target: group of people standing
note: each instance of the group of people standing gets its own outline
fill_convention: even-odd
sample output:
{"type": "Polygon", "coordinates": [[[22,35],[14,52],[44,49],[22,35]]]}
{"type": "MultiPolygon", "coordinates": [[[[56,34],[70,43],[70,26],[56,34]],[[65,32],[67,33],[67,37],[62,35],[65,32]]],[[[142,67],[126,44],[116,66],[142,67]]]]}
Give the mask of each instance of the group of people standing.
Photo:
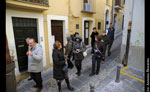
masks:
{"type": "MultiPolygon", "coordinates": [[[[68,88],[70,91],[74,91],[74,88],[70,85],[68,73],[68,68],[71,69],[74,67],[74,64],[71,62],[74,61],[77,72],[76,71],[77,76],[80,76],[81,74],[82,66],[82,62],[84,58],[84,57],[83,53],[86,51],[86,47],[79,34],[79,33],[76,32],[75,34],[70,36],[71,37],[67,37],[67,44],[65,47],[65,53],[62,45],[61,42],[57,41],[55,41],[52,55],[53,61],[53,78],[57,80],[56,81],[58,86],[58,92],[62,92],[61,85],[61,84],[64,79],[66,83],[68,88]]],[[[108,57],[111,54],[110,49],[112,45],[114,38],[114,31],[115,31],[111,23],[107,33],[105,30],[102,35],[99,35],[97,31],[96,32],[96,27],[93,28],[93,33],[92,31],[91,38],[92,42],[91,43],[92,49],[91,53],[92,57],[92,71],[90,75],[88,76],[98,75],[100,70],[100,66],[101,60],[103,64],[105,59],[105,54],[107,46],[108,46],[108,57]],[[97,64],[97,69],[95,69],[95,65],[97,64]]],[[[33,38],[31,38],[26,40],[29,45],[29,49],[27,53],[26,53],[28,56],[28,70],[30,73],[31,78],[29,80],[33,79],[36,83],[36,84],[34,87],[38,88],[37,92],[41,92],[43,86],[42,85],[42,79],[41,75],[42,67],[42,62],[43,54],[41,45],[37,44],[33,38]]]]}

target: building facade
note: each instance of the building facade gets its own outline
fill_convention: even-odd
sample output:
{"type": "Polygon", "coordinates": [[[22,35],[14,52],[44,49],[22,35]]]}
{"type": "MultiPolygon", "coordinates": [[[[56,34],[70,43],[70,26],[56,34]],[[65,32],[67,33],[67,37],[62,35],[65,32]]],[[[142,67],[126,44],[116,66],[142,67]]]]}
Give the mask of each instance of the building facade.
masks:
{"type": "Polygon", "coordinates": [[[132,23],[130,35],[129,48],[129,52],[127,60],[128,60],[128,64],[129,66],[131,65],[138,69],[143,70],[144,70],[144,64],[145,66],[144,61],[145,61],[144,58],[145,54],[144,56],[145,40],[144,42],[145,36],[144,37],[145,32],[144,31],[145,29],[144,24],[145,26],[145,22],[144,18],[145,20],[144,13],[145,15],[144,11],[145,1],[143,0],[126,0],[125,5],[125,11],[124,13],[125,17],[123,33],[122,39],[121,54],[121,59],[123,59],[124,58],[127,46],[127,39],[129,38],[128,34],[129,34],[128,30],[129,22],[131,21],[132,23]]]}
{"type": "Polygon", "coordinates": [[[90,46],[91,41],[90,36],[93,27],[97,27],[97,31],[101,34],[103,30],[107,29],[109,26],[110,21],[111,23],[112,5],[112,0],[6,0],[6,32],[11,56],[15,62],[16,67],[15,70],[16,77],[18,82],[30,75],[27,72],[27,65],[28,63],[26,53],[27,49],[27,45],[24,40],[28,37],[33,37],[41,46],[42,44],[43,52],[43,70],[44,70],[52,66],[53,62],[52,59],[52,55],[53,43],[57,40],[59,40],[65,47],[67,40],[66,42],[66,37],[67,37],[77,32],[79,33],[85,43],[85,44],[90,46]]]}

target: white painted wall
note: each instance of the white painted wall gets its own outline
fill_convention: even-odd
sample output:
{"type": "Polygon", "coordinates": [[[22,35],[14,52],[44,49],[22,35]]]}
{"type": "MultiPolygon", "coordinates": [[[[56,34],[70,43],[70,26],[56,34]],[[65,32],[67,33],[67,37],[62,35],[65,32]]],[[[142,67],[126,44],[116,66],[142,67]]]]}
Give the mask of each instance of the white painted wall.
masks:
{"type": "MultiPolygon", "coordinates": [[[[52,60],[52,56],[53,44],[52,39],[51,26],[51,20],[59,20],[63,21],[63,39],[64,37],[63,42],[65,46],[67,42],[66,39],[67,35],[68,37],[68,16],[64,16],[52,15],[47,15],[47,17],[48,23],[47,21],[48,29],[48,36],[49,50],[50,54],[49,58],[50,56],[50,61],[54,61],[52,60]]],[[[52,63],[54,62],[49,62],[52,63]]]]}
{"type": "Polygon", "coordinates": [[[125,7],[125,13],[124,22],[124,26],[123,35],[122,44],[126,44],[127,36],[128,23],[131,19],[132,21],[132,27],[131,34],[130,45],[133,46],[140,46],[144,47],[144,42],[145,44],[144,40],[145,36],[144,38],[144,32],[145,28],[144,26],[145,24],[144,15],[145,17],[144,13],[145,15],[144,10],[144,0],[126,0],[125,7]],[[133,13],[132,11],[133,8],[133,13]]]}
{"type": "Polygon", "coordinates": [[[6,9],[6,33],[8,40],[9,50],[10,48],[10,53],[11,55],[13,50],[14,54],[13,54],[15,57],[15,73],[16,75],[20,75],[18,64],[16,49],[15,45],[15,41],[14,34],[13,30],[12,17],[16,17],[31,18],[36,18],[38,22],[37,25],[38,23],[37,29],[38,37],[38,41],[41,46],[42,44],[43,54],[43,66],[46,66],[46,62],[45,47],[45,42],[44,44],[45,40],[44,37],[43,22],[43,15],[41,14],[33,13],[25,12],[17,11],[6,9]],[[41,41],[41,37],[43,37],[43,41],[41,41]]]}

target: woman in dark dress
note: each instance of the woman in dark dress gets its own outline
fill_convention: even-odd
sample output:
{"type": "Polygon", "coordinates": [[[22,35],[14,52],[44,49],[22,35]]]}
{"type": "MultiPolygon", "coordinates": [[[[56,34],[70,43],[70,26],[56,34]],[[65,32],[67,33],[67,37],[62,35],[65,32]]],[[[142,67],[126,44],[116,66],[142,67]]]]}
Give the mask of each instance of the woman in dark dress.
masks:
{"type": "Polygon", "coordinates": [[[54,44],[53,55],[52,53],[53,61],[53,75],[54,79],[56,79],[58,86],[58,88],[59,92],[62,92],[61,86],[61,82],[65,79],[65,81],[69,90],[73,91],[74,90],[70,85],[70,84],[67,72],[64,72],[63,70],[66,65],[66,62],[67,60],[64,56],[61,43],[58,41],[57,40],[54,44]]]}

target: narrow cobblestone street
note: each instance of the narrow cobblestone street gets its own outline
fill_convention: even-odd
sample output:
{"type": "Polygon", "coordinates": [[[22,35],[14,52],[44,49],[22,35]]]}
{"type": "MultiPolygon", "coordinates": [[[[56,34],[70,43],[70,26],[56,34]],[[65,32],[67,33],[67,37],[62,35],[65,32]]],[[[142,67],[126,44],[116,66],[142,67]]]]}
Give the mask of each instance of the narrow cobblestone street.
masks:
{"type": "MultiPolygon", "coordinates": [[[[116,73],[117,69],[117,65],[121,63],[120,57],[120,53],[121,35],[123,35],[119,33],[119,34],[115,36],[115,40],[112,47],[112,53],[110,57],[106,56],[106,59],[105,64],[101,64],[101,67],[99,75],[96,75],[92,77],[88,77],[91,72],[91,68],[92,62],[90,54],[91,48],[88,48],[88,55],[83,61],[82,75],[79,77],[74,73],[76,73],[76,69],[75,67],[71,70],[69,70],[69,76],[71,85],[75,88],[75,91],[73,92],[90,92],[90,85],[93,85],[95,88],[95,92],[145,92],[142,90],[144,90],[143,83],[136,81],[129,81],[133,79],[123,75],[121,75],[121,79],[126,81],[122,81],[119,83],[115,83],[116,73]],[[127,83],[129,84],[128,82],[132,82],[130,84],[133,85],[131,84],[136,83],[134,87],[130,87],[130,85],[126,86],[122,86],[126,84],[123,83],[127,83]],[[139,89],[138,90],[138,86],[143,88],[139,89]],[[126,91],[127,90],[129,91],[126,91]]],[[[52,68],[50,68],[42,72],[43,81],[43,85],[44,87],[42,91],[43,92],[57,92],[57,86],[56,82],[53,78],[52,68]]],[[[18,92],[34,92],[37,90],[34,88],[31,87],[35,84],[34,83],[33,81],[27,81],[27,79],[24,80],[19,83],[21,84],[18,84],[18,92]]],[[[62,84],[63,92],[70,92],[67,88],[67,87],[64,80],[62,84]]]]}

